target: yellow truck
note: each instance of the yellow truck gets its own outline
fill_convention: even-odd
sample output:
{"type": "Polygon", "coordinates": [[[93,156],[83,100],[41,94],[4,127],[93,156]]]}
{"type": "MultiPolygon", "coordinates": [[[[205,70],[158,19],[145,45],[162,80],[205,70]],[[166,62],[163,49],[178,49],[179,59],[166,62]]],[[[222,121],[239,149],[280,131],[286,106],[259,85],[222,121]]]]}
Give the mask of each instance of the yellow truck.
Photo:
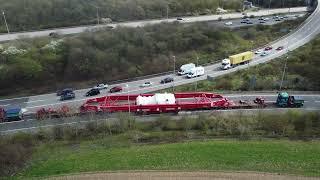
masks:
{"type": "Polygon", "coordinates": [[[229,69],[238,65],[243,64],[249,63],[253,58],[254,57],[254,53],[250,51],[248,51],[246,52],[230,56],[228,57],[230,58],[222,60],[222,69],[225,70],[229,69]]]}

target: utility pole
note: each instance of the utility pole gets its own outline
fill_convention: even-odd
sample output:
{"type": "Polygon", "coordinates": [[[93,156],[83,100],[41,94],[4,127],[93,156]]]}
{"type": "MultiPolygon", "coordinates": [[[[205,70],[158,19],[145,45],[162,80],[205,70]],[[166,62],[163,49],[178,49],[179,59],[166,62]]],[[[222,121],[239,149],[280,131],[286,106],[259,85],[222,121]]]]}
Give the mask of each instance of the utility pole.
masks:
{"type": "MultiPolygon", "coordinates": [[[[196,67],[198,67],[199,63],[199,58],[197,54],[196,55],[197,60],[196,67]]],[[[195,83],[195,91],[197,91],[197,80],[195,83]]]]}
{"type": "Polygon", "coordinates": [[[268,13],[270,16],[271,4],[271,0],[269,0],[269,13],[268,13]]]}
{"type": "Polygon", "coordinates": [[[280,88],[279,88],[281,92],[282,88],[284,79],[287,67],[287,63],[289,56],[290,48],[289,50],[290,43],[289,39],[287,42],[287,46],[286,51],[287,49],[287,55],[285,60],[285,64],[284,67],[281,81],[280,86],[280,88]]]}
{"type": "Polygon", "coordinates": [[[93,4],[89,3],[88,4],[96,8],[96,12],[97,22],[98,26],[100,24],[100,20],[99,11],[99,7],[93,4]]]}
{"type": "Polygon", "coordinates": [[[6,20],[5,13],[2,9],[2,12],[5,23],[8,35],[9,34],[10,34],[9,28],[6,20]]]}
{"type": "Polygon", "coordinates": [[[288,4],[289,8],[288,12],[290,15],[290,11],[291,9],[290,10],[291,6],[291,0],[288,0],[288,4]]]}
{"type": "Polygon", "coordinates": [[[129,85],[127,84],[126,83],[127,93],[128,107],[129,117],[131,113],[130,105],[129,92],[129,85]]]}
{"type": "Polygon", "coordinates": [[[173,56],[173,94],[175,89],[174,88],[175,85],[174,82],[175,70],[175,66],[176,58],[177,57],[173,56]]]}
{"type": "Polygon", "coordinates": [[[97,23],[99,26],[100,22],[99,11],[99,7],[96,7],[97,13],[97,23]]]}
{"type": "Polygon", "coordinates": [[[287,55],[285,62],[285,64],[282,76],[280,87],[280,92],[282,89],[283,83],[286,71],[287,67],[287,61],[289,57],[287,55]]]}
{"type": "Polygon", "coordinates": [[[166,9],[166,18],[168,22],[169,19],[169,4],[167,4],[166,9]]]}

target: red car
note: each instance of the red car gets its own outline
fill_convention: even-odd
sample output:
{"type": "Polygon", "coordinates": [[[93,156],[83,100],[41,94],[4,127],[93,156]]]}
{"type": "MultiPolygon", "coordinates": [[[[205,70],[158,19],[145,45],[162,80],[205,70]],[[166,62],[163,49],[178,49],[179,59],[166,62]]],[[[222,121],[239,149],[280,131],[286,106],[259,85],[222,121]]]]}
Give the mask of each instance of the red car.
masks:
{"type": "Polygon", "coordinates": [[[266,51],[272,50],[273,48],[269,46],[270,47],[266,47],[265,50],[266,51]]]}
{"type": "Polygon", "coordinates": [[[284,49],[284,47],[283,46],[279,46],[276,50],[278,50],[279,51],[284,49]]]}
{"type": "Polygon", "coordinates": [[[123,88],[119,86],[116,86],[112,88],[109,90],[110,93],[119,92],[123,90],[123,88]]]}

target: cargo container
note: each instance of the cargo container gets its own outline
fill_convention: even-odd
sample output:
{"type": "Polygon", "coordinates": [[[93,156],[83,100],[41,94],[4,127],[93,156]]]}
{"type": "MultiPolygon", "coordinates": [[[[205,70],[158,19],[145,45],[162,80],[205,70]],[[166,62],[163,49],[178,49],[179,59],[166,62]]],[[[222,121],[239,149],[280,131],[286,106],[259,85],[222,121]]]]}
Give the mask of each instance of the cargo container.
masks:
{"type": "Polygon", "coordinates": [[[254,57],[254,53],[250,51],[248,51],[246,52],[234,55],[231,56],[227,59],[222,60],[222,69],[225,70],[232,68],[241,64],[245,64],[250,62],[253,58],[254,57]]]}

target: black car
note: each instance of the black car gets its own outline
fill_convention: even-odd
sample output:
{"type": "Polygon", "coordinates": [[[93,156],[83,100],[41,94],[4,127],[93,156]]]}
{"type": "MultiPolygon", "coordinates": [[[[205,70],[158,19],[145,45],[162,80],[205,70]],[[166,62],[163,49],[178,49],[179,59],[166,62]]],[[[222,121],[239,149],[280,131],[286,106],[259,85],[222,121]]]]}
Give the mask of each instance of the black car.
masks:
{"type": "Polygon", "coordinates": [[[75,97],[75,93],[71,92],[64,94],[61,95],[60,100],[61,101],[74,99],[75,97]]]}
{"type": "Polygon", "coordinates": [[[56,95],[59,96],[64,95],[62,94],[73,93],[73,89],[71,88],[65,88],[65,89],[57,91],[56,95]]]}
{"type": "Polygon", "coordinates": [[[253,24],[253,22],[249,21],[247,21],[247,24],[253,24]]]}
{"type": "Polygon", "coordinates": [[[173,81],[175,80],[171,77],[168,77],[162,80],[161,81],[160,83],[163,84],[168,83],[173,81]]]}
{"type": "Polygon", "coordinates": [[[85,94],[86,97],[90,96],[94,96],[100,94],[100,90],[96,88],[94,88],[90,90],[85,94]]]}

